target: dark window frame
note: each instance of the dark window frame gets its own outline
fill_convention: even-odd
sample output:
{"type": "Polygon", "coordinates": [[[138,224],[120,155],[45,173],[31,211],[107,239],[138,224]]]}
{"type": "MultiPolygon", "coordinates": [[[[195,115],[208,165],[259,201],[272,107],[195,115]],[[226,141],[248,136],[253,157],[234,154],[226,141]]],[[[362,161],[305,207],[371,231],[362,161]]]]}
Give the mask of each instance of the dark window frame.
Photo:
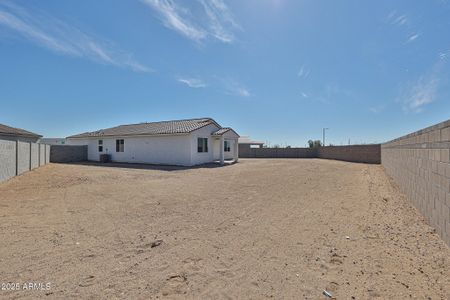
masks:
{"type": "Polygon", "coordinates": [[[198,153],[207,153],[208,151],[208,138],[198,137],[197,140],[197,149],[198,153]]]}
{"type": "Polygon", "coordinates": [[[224,152],[231,152],[231,145],[230,141],[224,141],[224,152]]]}
{"type": "Polygon", "coordinates": [[[98,152],[103,152],[103,140],[98,140],[98,152]]]}
{"type": "Polygon", "coordinates": [[[116,139],[116,152],[124,152],[124,139],[116,139]]]}

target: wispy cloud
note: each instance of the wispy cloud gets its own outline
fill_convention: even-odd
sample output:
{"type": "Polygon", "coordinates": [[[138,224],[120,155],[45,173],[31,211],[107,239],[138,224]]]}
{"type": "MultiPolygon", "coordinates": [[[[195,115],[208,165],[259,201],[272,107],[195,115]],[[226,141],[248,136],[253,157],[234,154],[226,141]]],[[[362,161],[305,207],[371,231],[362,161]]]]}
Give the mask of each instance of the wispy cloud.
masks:
{"type": "Polygon", "coordinates": [[[235,29],[241,29],[240,25],[235,21],[229,9],[226,5],[222,0],[198,0],[202,5],[207,16],[209,21],[210,34],[219,40],[225,43],[232,43],[235,38],[233,32],[228,28],[235,29]]]}
{"type": "Polygon", "coordinates": [[[303,78],[307,78],[309,76],[310,72],[310,70],[303,65],[300,69],[297,74],[298,77],[303,78]]]}
{"type": "Polygon", "coordinates": [[[383,110],[384,112],[384,110],[386,106],[384,105],[377,105],[379,106],[374,106],[369,108],[369,109],[372,113],[377,114],[381,113],[383,110]]]}
{"type": "Polygon", "coordinates": [[[304,92],[301,92],[302,97],[305,98],[309,98],[309,95],[304,92]]]}
{"type": "Polygon", "coordinates": [[[414,34],[413,34],[409,37],[407,41],[408,43],[411,42],[415,41],[420,35],[421,34],[416,33],[414,34]]]}
{"type": "Polygon", "coordinates": [[[406,14],[399,14],[396,10],[392,11],[388,14],[387,19],[388,23],[395,25],[401,26],[406,25],[409,21],[409,20],[406,14]]]}
{"type": "Polygon", "coordinates": [[[0,1],[0,26],[4,27],[16,33],[21,37],[26,39],[40,46],[59,54],[75,57],[85,58],[95,62],[120,67],[127,68],[137,72],[148,72],[152,70],[134,60],[131,54],[118,49],[111,43],[87,33],[58,19],[35,10],[29,11],[17,5],[7,1],[0,1]]]}
{"type": "Polygon", "coordinates": [[[207,34],[202,28],[195,25],[190,21],[189,11],[169,0],[142,0],[142,2],[150,6],[159,14],[161,19],[163,23],[166,27],[176,31],[181,34],[190,39],[197,41],[199,41],[206,38],[207,34]]]}
{"type": "Polygon", "coordinates": [[[408,112],[419,113],[423,111],[425,106],[431,103],[436,99],[437,95],[439,80],[436,76],[432,75],[430,78],[422,77],[409,89],[403,97],[403,111],[408,112]]]}
{"type": "Polygon", "coordinates": [[[446,60],[450,57],[450,50],[449,50],[439,53],[439,57],[440,59],[445,61],[446,60]]]}
{"type": "Polygon", "coordinates": [[[207,86],[201,79],[195,78],[182,78],[180,77],[176,80],[192,88],[203,88],[207,86]]]}
{"type": "Polygon", "coordinates": [[[439,97],[438,93],[441,82],[441,70],[447,65],[445,60],[438,59],[429,72],[421,76],[414,82],[408,84],[403,88],[400,97],[396,100],[401,103],[404,112],[420,113],[424,110],[426,106],[434,102],[439,97]]]}
{"type": "Polygon", "coordinates": [[[252,92],[245,86],[241,83],[237,81],[234,79],[226,78],[228,79],[219,79],[221,82],[225,89],[226,94],[242,97],[250,97],[254,96],[252,92]]]}
{"type": "Polygon", "coordinates": [[[208,37],[212,37],[224,43],[233,43],[236,39],[232,30],[241,29],[240,25],[236,22],[228,6],[221,0],[197,0],[197,2],[190,2],[190,4],[199,6],[197,10],[192,10],[182,5],[171,0],[140,0],[145,4],[149,6],[158,13],[161,20],[166,27],[173,30],[186,37],[196,42],[200,42],[207,39],[208,37]]]}

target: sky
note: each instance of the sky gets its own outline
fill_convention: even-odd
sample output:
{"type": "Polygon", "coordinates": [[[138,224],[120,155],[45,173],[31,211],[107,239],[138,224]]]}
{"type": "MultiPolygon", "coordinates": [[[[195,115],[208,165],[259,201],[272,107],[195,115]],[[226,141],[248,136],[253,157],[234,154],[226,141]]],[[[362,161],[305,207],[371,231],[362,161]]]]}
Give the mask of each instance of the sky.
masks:
{"type": "Polygon", "coordinates": [[[322,128],[327,128],[327,143],[338,145],[344,144],[384,142],[450,118],[450,0],[382,0],[376,1],[346,0],[336,1],[314,0],[95,0],[0,0],[0,123],[29,130],[50,137],[61,137],[123,124],[202,117],[212,117],[223,126],[231,126],[241,135],[283,146],[305,146],[308,139],[322,139],[322,128]]]}

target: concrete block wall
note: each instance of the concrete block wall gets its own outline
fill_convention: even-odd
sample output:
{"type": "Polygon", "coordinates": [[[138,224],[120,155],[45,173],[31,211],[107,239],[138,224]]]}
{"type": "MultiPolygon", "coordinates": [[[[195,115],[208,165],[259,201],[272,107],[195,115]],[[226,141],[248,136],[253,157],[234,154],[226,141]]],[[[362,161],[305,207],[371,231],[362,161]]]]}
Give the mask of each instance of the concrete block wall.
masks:
{"type": "Polygon", "coordinates": [[[39,167],[39,144],[33,143],[31,143],[31,170],[36,168],[39,167]]]}
{"type": "Polygon", "coordinates": [[[79,146],[71,145],[52,145],[50,152],[50,161],[58,163],[76,162],[87,161],[88,159],[88,146],[86,145],[79,146]]]}
{"type": "Polygon", "coordinates": [[[318,148],[318,158],[330,159],[362,163],[381,164],[381,148],[380,144],[375,144],[373,145],[360,145],[338,146],[330,146],[322,147],[318,148]]]}
{"type": "Polygon", "coordinates": [[[25,172],[30,170],[30,163],[31,145],[30,143],[20,142],[18,142],[16,146],[18,146],[17,154],[19,159],[17,161],[17,175],[19,175],[25,172]],[[24,159],[27,158],[29,159],[24,159]]]}
{"type": "Polygon", "coordinates": [[[38,167],[50,162],[46,153],[50,153],[50,147],[49,145],[18,141],[4,140],[0,140],[0,182],[4,181],[38,167]]]}
{"type": "Polygon", "coordinates": [[[239,146],[239,157],[242,158],[320,158],[340,160],[352,162],[369,163],[380,164],[381,160],[381,150],[379,144],[373,145],[361,145],[339,146],[333,146],[321,147],[316,149],[310,148],[250,148],[249,145],[243,144],[239,146]]]}
{"type": "Polygon", "coordinates": [[[0,140],[0,182],[8,179],[16,175],[16,141],[10,141],[0,140]]]}
{"type": "Polygon", "coordinates": [[[382,164],[386,171],[394,180],[402,191],[407,195],[410,200],[421,212],[428,223],[432,226],[448,245],[450,245],[450,120],[407,135],[396,139],[386,143],[381,146],[381,156],[382,164]]]}

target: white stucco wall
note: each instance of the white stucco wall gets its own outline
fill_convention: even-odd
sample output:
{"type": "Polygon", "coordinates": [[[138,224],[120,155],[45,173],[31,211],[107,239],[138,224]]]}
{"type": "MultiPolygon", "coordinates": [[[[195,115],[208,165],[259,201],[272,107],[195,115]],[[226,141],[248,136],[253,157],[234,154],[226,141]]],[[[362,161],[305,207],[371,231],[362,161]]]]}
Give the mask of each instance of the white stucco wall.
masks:
{"type": "Polygon", "coordinates": [[[187,166],[191,165],[190,145],[191,140],[189,135],[169,135],[165,136],[154,136],[101,138],[103,141],[103,153],[98,152],[98,139],[68,139],[68,145],[88,145],[88,160],[94,161],[98,161],[101,154],[110,154],[112,161],[118,162],[137,163],[180,165],[187,166]],[[124,139],[124,152],[116,152],[116,139],[124,139]]]}
{"type": "Polygon", "coordinates": [[[191,133],[191,161],[193,165],[203,164],[214,161],[214,154],[215,144],[213,144],[213,138],[211,137],[211,133],[220,129],[216,125],[210,124],[191,133]],[[198,138],[208,138],[208,152],[198,153],[198,138]]]}

